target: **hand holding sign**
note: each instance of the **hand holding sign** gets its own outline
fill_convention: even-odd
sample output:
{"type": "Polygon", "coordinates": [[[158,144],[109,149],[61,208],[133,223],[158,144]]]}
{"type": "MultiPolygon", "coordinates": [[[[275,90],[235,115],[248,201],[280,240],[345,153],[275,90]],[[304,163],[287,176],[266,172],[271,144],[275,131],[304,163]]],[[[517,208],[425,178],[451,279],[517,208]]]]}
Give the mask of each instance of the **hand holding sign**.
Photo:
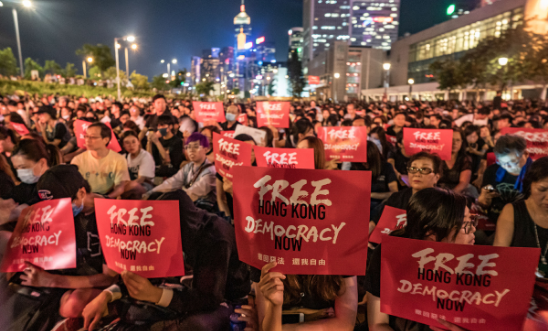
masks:
{"type": "Polygon", "coordinates": [[[137,300],[151,302],[156,303],[160,301],[162,294],[162,289],[159,288],[151,284],[151,282],[146,278],[140,276],[129,271],[124,270],[121,275],[131,297],[137,300]]]}
{"type": "Polygon", "coordinates": [[[34,287],[53,287],[54,283],[55,275],[49,273],[45,271],[41,268],[35,266],[28,262],[25,263],[26,268],[23,270],[24,274],[20,276],[22,281],[21,285],[29,286],[34,287]]]}
{"type": "Polygon", "coordinates": [[[277,266],[277,262],[272,262],[267,264],[262,268],[261,272],[261,276],[259,284],[259,288],[266,300],[270,302],[273,306],[279,307],[283,305],[283,301],[284,287],[282,280],[286,279],[286,276],[281,273],[277,272],[272,272],[269,270],[277,266]]]}

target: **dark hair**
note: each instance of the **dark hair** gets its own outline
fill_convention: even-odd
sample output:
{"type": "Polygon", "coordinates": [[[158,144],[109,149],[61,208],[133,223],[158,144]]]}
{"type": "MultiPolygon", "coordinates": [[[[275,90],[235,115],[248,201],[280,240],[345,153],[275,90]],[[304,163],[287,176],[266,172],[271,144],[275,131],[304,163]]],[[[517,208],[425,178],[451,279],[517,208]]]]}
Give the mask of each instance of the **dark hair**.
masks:
{"type": "Polygon", "coordinates": [[[386,159],[388,152],[393,150],[394,146],[387,140],[385,130],[380,126],[378,126],[370,130],[370,135],[373,134],[377,134],[378,137],[381,143],[382,148],[383,150],[381,154],[386,159]]]}
{"type": "Polygon", "coordinates": [[[163,125],[174,125],[175,123],[174,116],[165,114],[158,116],[158,123],[157,121],[158,126],[163,125]]]}
{"type": "Polygon", "coordinates": [[[121,113],[122,109],[123,111],[123,107],[122,103],[121,103],[117,101],[113,103],[112,106],[117,106],[121,113]]]}
{"type": "Polygon", "coordinates": [[[315,169],[320,170],[326,169],[325,168],[325,160],[326,162],[324,144],[322,140],[316,137],[314,137],[308,136],[303,139],[303,141],[307,141],[309,148],[313,148],[314,150],[314,159],[315,169]]]}
{"type": "Polygon", "coordinates": [[[246,134],[241,133],[243,134],[238,134],[238,135],[234,137],[234,139],[240,141],[244,142],[251,141],[256,145],[258,145],[257,144],[253,138],[250,135],[246,134]]]}
{"type": "Polygon", "coordinates": [[[139,140],[138,135],[136,132],[132,131],[124,131],[121,137],[121,141],[123,142],[125,138],[132,136],[137,138],[137,140],[138,138],[139,140]]]}
{"type": "Polygon", "coordinates": [[[545,156],[536,160],[532,164],[528,169],[524,177],[523,182],[523,191],[528,199],[529,195],[530,197],[531,191],[531,185],[536,182],[548,177],[548,172],[545,170],[548,169],[548,156],[545,156]]]}
{"type": "Polygon", "coordinates": [[[18,155],[25,157],[25,158],[34,162],[38,162],[42,159],[46,159],[48,166],[58,165],[60,160],[57,158],[58,152],[57,148],[53,145],[47,144],[39,140],[29,139],[24,139],[19,142],[15,147],[12,153],[12,157],[18,155]]]}
{"type": "Polygon", "coordinates": [[[466,150],[468,146],[468,144],[466,138],[466,137],[461,129],[457,128],[454,128],[453,131],[459,133],[460,136],[462,141],[460,150],[456,153],[458,154],[457,158],[465,157],[466,155],[466,150]]]}
{"type": "Polygon", "coordinates": [[[336,114],[330,114],[328,118],[326,120],[326,126],[338,126],[339,116],[336,114]]]}
{"type": "Polygon", "coordinates": [[[455,239],[463,223],[467,201],[463,195],[456,194],[451,191],[438,188],[426,188],[412,195],[407,208],[407,225],[401,230],[394,231],[391,235],[413,239],[424,240],[427,236],[434,235],[438,242],[448,237],[453,229],[458,229],[454,234],[452,240],[455,239]]]}
{"type": "Polygon", "coordinates": [[[433,172],[440,175],[440,178],[443,174],[443,164],[441,159],[437,154],[433,154],[423,151],[418,153],[411,156],[408,162],[407,166],[410,167],[413,162],[419,159],[428,159],[432,161],[433,165],[433,172]]]}
{"type": "Polygon", "coordinates": [[[378,177],[381,173],[383,164],[382,165],[383,160],[380,152],[378,148],[375,143],[371,141],[367,141],[367,162],[363,163],[365,167],[372,172],[372,181],[375,183],[378,177]]]}
{"type": "Polygon", "coordinates": [[[480,129],[478,126],[474,125],[468,125],[464,130],[464,136],[467,137],[473,133],[475,132],[478,136],[479,138],[480,134],[480,129]]]}
{"type": "Polygon", "coordinates": [[[310,130],[314,131],[314,127],[312,124],[309,120],[305,118],[300,119],[294,123],[291,131],[291,135],[293,138],[293,143],[296,145],[298,142],[298,134],[305,134],[310,130]]]}
{"type": "Polygon", "coordinates": [[[217,126],[209,125],[211,126],[206,126],[199,130],[201,134],[204,130],[209,130],[212,134],[215,133],[220,134],[220,132],[221,132],[217,126]]]}
{"type": "Polygon", "coordinates": [[[273,140],[274,136],[272,131],[269,127],[265,126],[263,126],[257,129],[264,131],[265,133],[266,131],[266,136],[265,140],[266,146],[264,147],[274,147],[273,144],[273,140]]]}
{"type": "Polygon", "coordinates": [[[123,129],[128,129],[138,134],[140,133],[140,130],[137,124],[131,120],[127,120],[122,126],[123,129]]]}
{"type": "Polygon", "coordinates": [[[496,143],[493,151],[497,157],[507,155],[513,152],[522,153],[526,150],[527,145],[526,140],[522,137],[516,135],[506,134],[499,137],[496,143]]]}
{"type": "Polygon", "coordinates": [[[14,131],[3,126],[0,126],[0,140],[4,140],[8,138],[8,137],[11,139],[12,143],[17,144],[19,140],[14,131]]]}
{"type": "Polygon", "coordinates": [[[105,124],[101,122],[95,122],[88,127],[88,129],[94,127],[100,128],[101,139],[102,138],[107,138],[109,139],[107,143],[107,146],[110,142],[112,132],[110,128],[105,124]]]}
{"type": "Polygon", "coordinates": [[[352,124],[354,124],[354,122],[361,119],[362,120],[364,120],[364,123],[366,127],[371,127],[372,121],[370,117],[368,116],[363,117],[357,116],[352,120],[352,124]]]}
{"type": "Polygon", "coordinates": [[[153,96],[152,101],[153,104],[156,100],[161,98],[162,100],[163,98],[165,102],[166,100],[166,99],[164,95],[162,94],[155,94],[157,95],[153,96]]]}

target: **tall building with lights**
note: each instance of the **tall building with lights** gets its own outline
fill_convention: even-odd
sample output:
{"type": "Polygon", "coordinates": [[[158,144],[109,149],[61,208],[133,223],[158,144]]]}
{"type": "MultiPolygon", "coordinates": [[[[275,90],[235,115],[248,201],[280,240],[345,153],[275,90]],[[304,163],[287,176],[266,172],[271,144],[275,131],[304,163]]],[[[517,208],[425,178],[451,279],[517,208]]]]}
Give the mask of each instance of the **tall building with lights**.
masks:
{"type": "Polygon", "coordinates": [[[353,0],[351,10],[352,21],[350,26],[351,46],[364,46],[386,50],[390,49],[392,43],[398,39],[400,0],[353,0]]]}
{"type": "Polygon", "coordinates": [[[298,55],[298,59],[302,62],[303,47],[303,28],[301,27],[293,27],[295,28],[291,28],[288,32],[289,38],[289,51],[288,58],[291,58],[291,53],[295,51],[298,55]]]}
{"type": "Polygon", "coordinates": [[[251,20],[249,16],[245,11],[245,7],[244,0],[242,0],[240,7],[240,12],[235,16],[233,21],[235,26],[236,48],[238,51],[245,50],[245,45],[247,40],[251,35],[251,20]]]}

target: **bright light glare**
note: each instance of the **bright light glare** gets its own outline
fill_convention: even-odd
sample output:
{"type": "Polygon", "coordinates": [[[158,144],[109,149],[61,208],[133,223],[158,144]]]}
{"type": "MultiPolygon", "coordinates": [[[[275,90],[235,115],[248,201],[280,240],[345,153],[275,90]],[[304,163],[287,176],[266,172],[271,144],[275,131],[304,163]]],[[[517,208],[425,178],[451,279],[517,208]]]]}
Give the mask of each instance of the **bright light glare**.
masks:
{"type": "Polygon", "coordinates": [[[121,47],[121,45],[117,43],[116,45],[116,49],[120,49],[121,47]]]}
{"type": "Polygon", "coordinates": [[[335,73],[334,76],[334,78],[338,79],[340,76],[340,74],[339,73],[335,73]]]}
{"type": "Polygon", "coordinates": [[[166,61],[162,59],[161,62],[162,63],[164,63],[166,61]]]}
{"type": "Polygon", "coordinates": [[[388,71],[391,67],[391,64],[389,63],[384,63],[383,65],[383,69],[388,71]]]}
{"type": "Polygon", "coordinates": [[[177,59],[173,59],[172,62],[174,64],[178,63],[177,62],[177,59]]]}
{"type": "Polygon", "coordinates": [[[408,83],[409,85],[413,85],[415,81],[414,80],[413,78],[409,78],[408,81],[408,83]]]}
{"type": "Polygon", "coordinates": [[[93,58],[92,57],[88,57],[87,60],[87,62],[92,63],[93,62],[93,58]]]}
{"type": "Polygon", "coordinates": [[[132,44],[131,47],[134,51],[135,50],[137,49],[137,44],[132,44]]]}
{"type": "Polygon", "coordinates": [[[189,77],[191,76],[191,73],[189,72],[187,72],[186,76],[189,77]]]}
{"type": "Polygon", "coordinates": [[[135,41],[135,37],[133,36],[127,36],[126,39],[128,42],[133,42],[135,41]]]}
{"type": "Polygon", "coordinates": [[[3,4],[0,0],[0,7],[3,7],[3,4]]]}
{"type": "Polygon", "coordinates": [[[24,0],[26,1],[23,1],[23,6],[27,8],[33,7],[32,6],[32,2],[28,0],[24,0]]]}
{"type": "Polygon", "coordinates": [[[503,66],[507,65],[508,61],[508,58],[504,57],[502,57],[498,59],[498,61],[499,65],[503,66]]]}
{"type": "Polygon", "coordinates": [[[165,72],[162,76],[162,77],[167,78],[169,75],[166,73],[165,72]]]}

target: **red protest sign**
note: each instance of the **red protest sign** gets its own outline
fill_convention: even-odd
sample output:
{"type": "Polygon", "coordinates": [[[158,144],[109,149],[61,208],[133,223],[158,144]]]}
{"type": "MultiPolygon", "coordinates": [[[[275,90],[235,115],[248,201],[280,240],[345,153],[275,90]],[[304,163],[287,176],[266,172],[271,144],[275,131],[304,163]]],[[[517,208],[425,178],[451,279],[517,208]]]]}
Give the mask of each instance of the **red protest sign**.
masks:
{"type": "Polygon", "coordinates": [[[407,219],[406,210],[404,210],[388,206],[385,206],[383,212],[379,221],[374,230],[371,234],[369,241],[375,243],[380,244],[384,238],[388,236],[392,231],[403,228],[407,223],[407,219]]]}
{"type": "Polygon", "coordinates": [[[195,115],[195,120],[202,123],[207,122],[213,121],[218,122],[225,122],[226,120],[223,106],[223,102],[193,102],[194,113],[195,115]]]}
{"type": "Polygon", "coordinates": [[[548,156],[548,131],[543,129],[514,128],[503,128],[500,135],[509,134],[515,135],[523,137],[527,143],[527,151],[529,152],[531,159],[535,160],[544,156],[548,156]]]}
{"type": "Polygon", "coordinates": [[[436,320],[440,318],[468,330],[520,330],[529,306],[535,280],[535,272],[539,260],[540,250],[536,248],[498,247],[451,244],[422,240],[416,240],[389,236],[383,239],[381,258],[381,311],[387,314],[443,328],[436,320]],[[519,260],[519,268],[515,267],[519,260]]]}
{"type": "Polygon", "coordinates": [[[256,102],[256,110],[258,125],[258,127],[267,126],[272,126],[278,128],[289,128],[289,122],[290,102],[271,102],[268,101],[264,102],[256,102]]]}
{"type": "Polygon", "coordinates": [[[233,167],[246,166],[251,166],[251,159],[252,145],[248,143],[239,141],[226,137],[222,137],[216,133],[213,133],[213,145],[215,156],[215,167],[218,173],[223,177],[232,180],[233,178],[233,167]]]}
{"type": "Polygon", "coordinates": [[[29,133],[29,131],[25,125],[20,123],[10,122],[10,124],[17,133],[21,136],[23,136],[29,133]]]}
{"type": "Polygon", "coordinates": [[[397,146],[397,138],[395,136],[385,135],[388,142],[389,141],[393,146],[397,146]]]}
{"type": "Polygon", "coordinates": [[[319,170],[285,169],[248,167],[235,167],[234,172],[233,190],[234,194],[234,223],[239,256],[241,261],[260,269],[269,262],[276,261],[278,265],[275,270],[287,274],[364,275],[366,265],[371,173],[366,171],[354,172],[319,170]],[[355,207],[359,205],[362,212],[355,214],[355,207]]]}
{"type": "Polygon", "coordinates": [[[543,331],[548,330],[548,285],[546,279],[541,278],[537,278],[536,281],[526,321],[525,321],[523,329],[525,331],[543,331]]]}
{"type": "Polygon", "coordinates": [[[247,124],[248,120],[247,114],[241,114],[239,115],[238,115],[237,119],[238,123],[243,124],[241,125],[246,125],[247,127],[248,123],[247,124]]]}
{"type": "Polygon", "coordinates": [[[128,200],[95,199],[95,208],[98,230],[104,257],[109,268],[119,273],[126,269],[147,278],[154,278],[178,276],[184,275],[184,266],[179,214],[179,206],[178,201],[128,200]]]}
{"type": "Polygon", "coordinates": [[[234,138],[235,131],[221,131],[221,136],[230,138],[234,138]]]}
{"type": "MultiPolygon", "coordinates": [[[[77,146],[80,148],[85,148],[85,141],[84,137],[87,129],[92,123],[86,121],[80,120],[74,120],[74,131],[77,141],[77,146]]],[[[111,125],[107,121],[106,125],[111,129],[111,138],[109,143],[107,147],[117,153],[122,150],[120,146],[116,136],[113,131],[111,125]]]]}
{"type": "Polygon", "coordinates": [[[403,139],[406,154],[410,156],[411,155],[424,151],[434,154],[438,154],[442,160],[451,160],[453,131],[450,129],[426,129],[404,128],[403,139]]]}
{"type": "Polygon", "coordinates": [[[342,162],[367,162],[367,127],[318,127],[318,137],[323,141],[327,160],[328,159],[336,159],[342,162]]]}
{"type": "Polygon", "coordinates": [[[306,149],[273,148],[254,146],[255,155],[257,164],[258,167],[264,167],[298,169],[314,169],[314,149],[310,148],[306,149]]]}
{"type": "Polygon", "coordinates": [[[13,233],[9,239],[4,258],[0,267],[0,272],[17,272],[25,270],[25,260],[46,270],[68,269],[76,267],[76,245],[74,220],[70,198],[53,200],[45,200],[24,209],[20,215],[13,233]]]}

